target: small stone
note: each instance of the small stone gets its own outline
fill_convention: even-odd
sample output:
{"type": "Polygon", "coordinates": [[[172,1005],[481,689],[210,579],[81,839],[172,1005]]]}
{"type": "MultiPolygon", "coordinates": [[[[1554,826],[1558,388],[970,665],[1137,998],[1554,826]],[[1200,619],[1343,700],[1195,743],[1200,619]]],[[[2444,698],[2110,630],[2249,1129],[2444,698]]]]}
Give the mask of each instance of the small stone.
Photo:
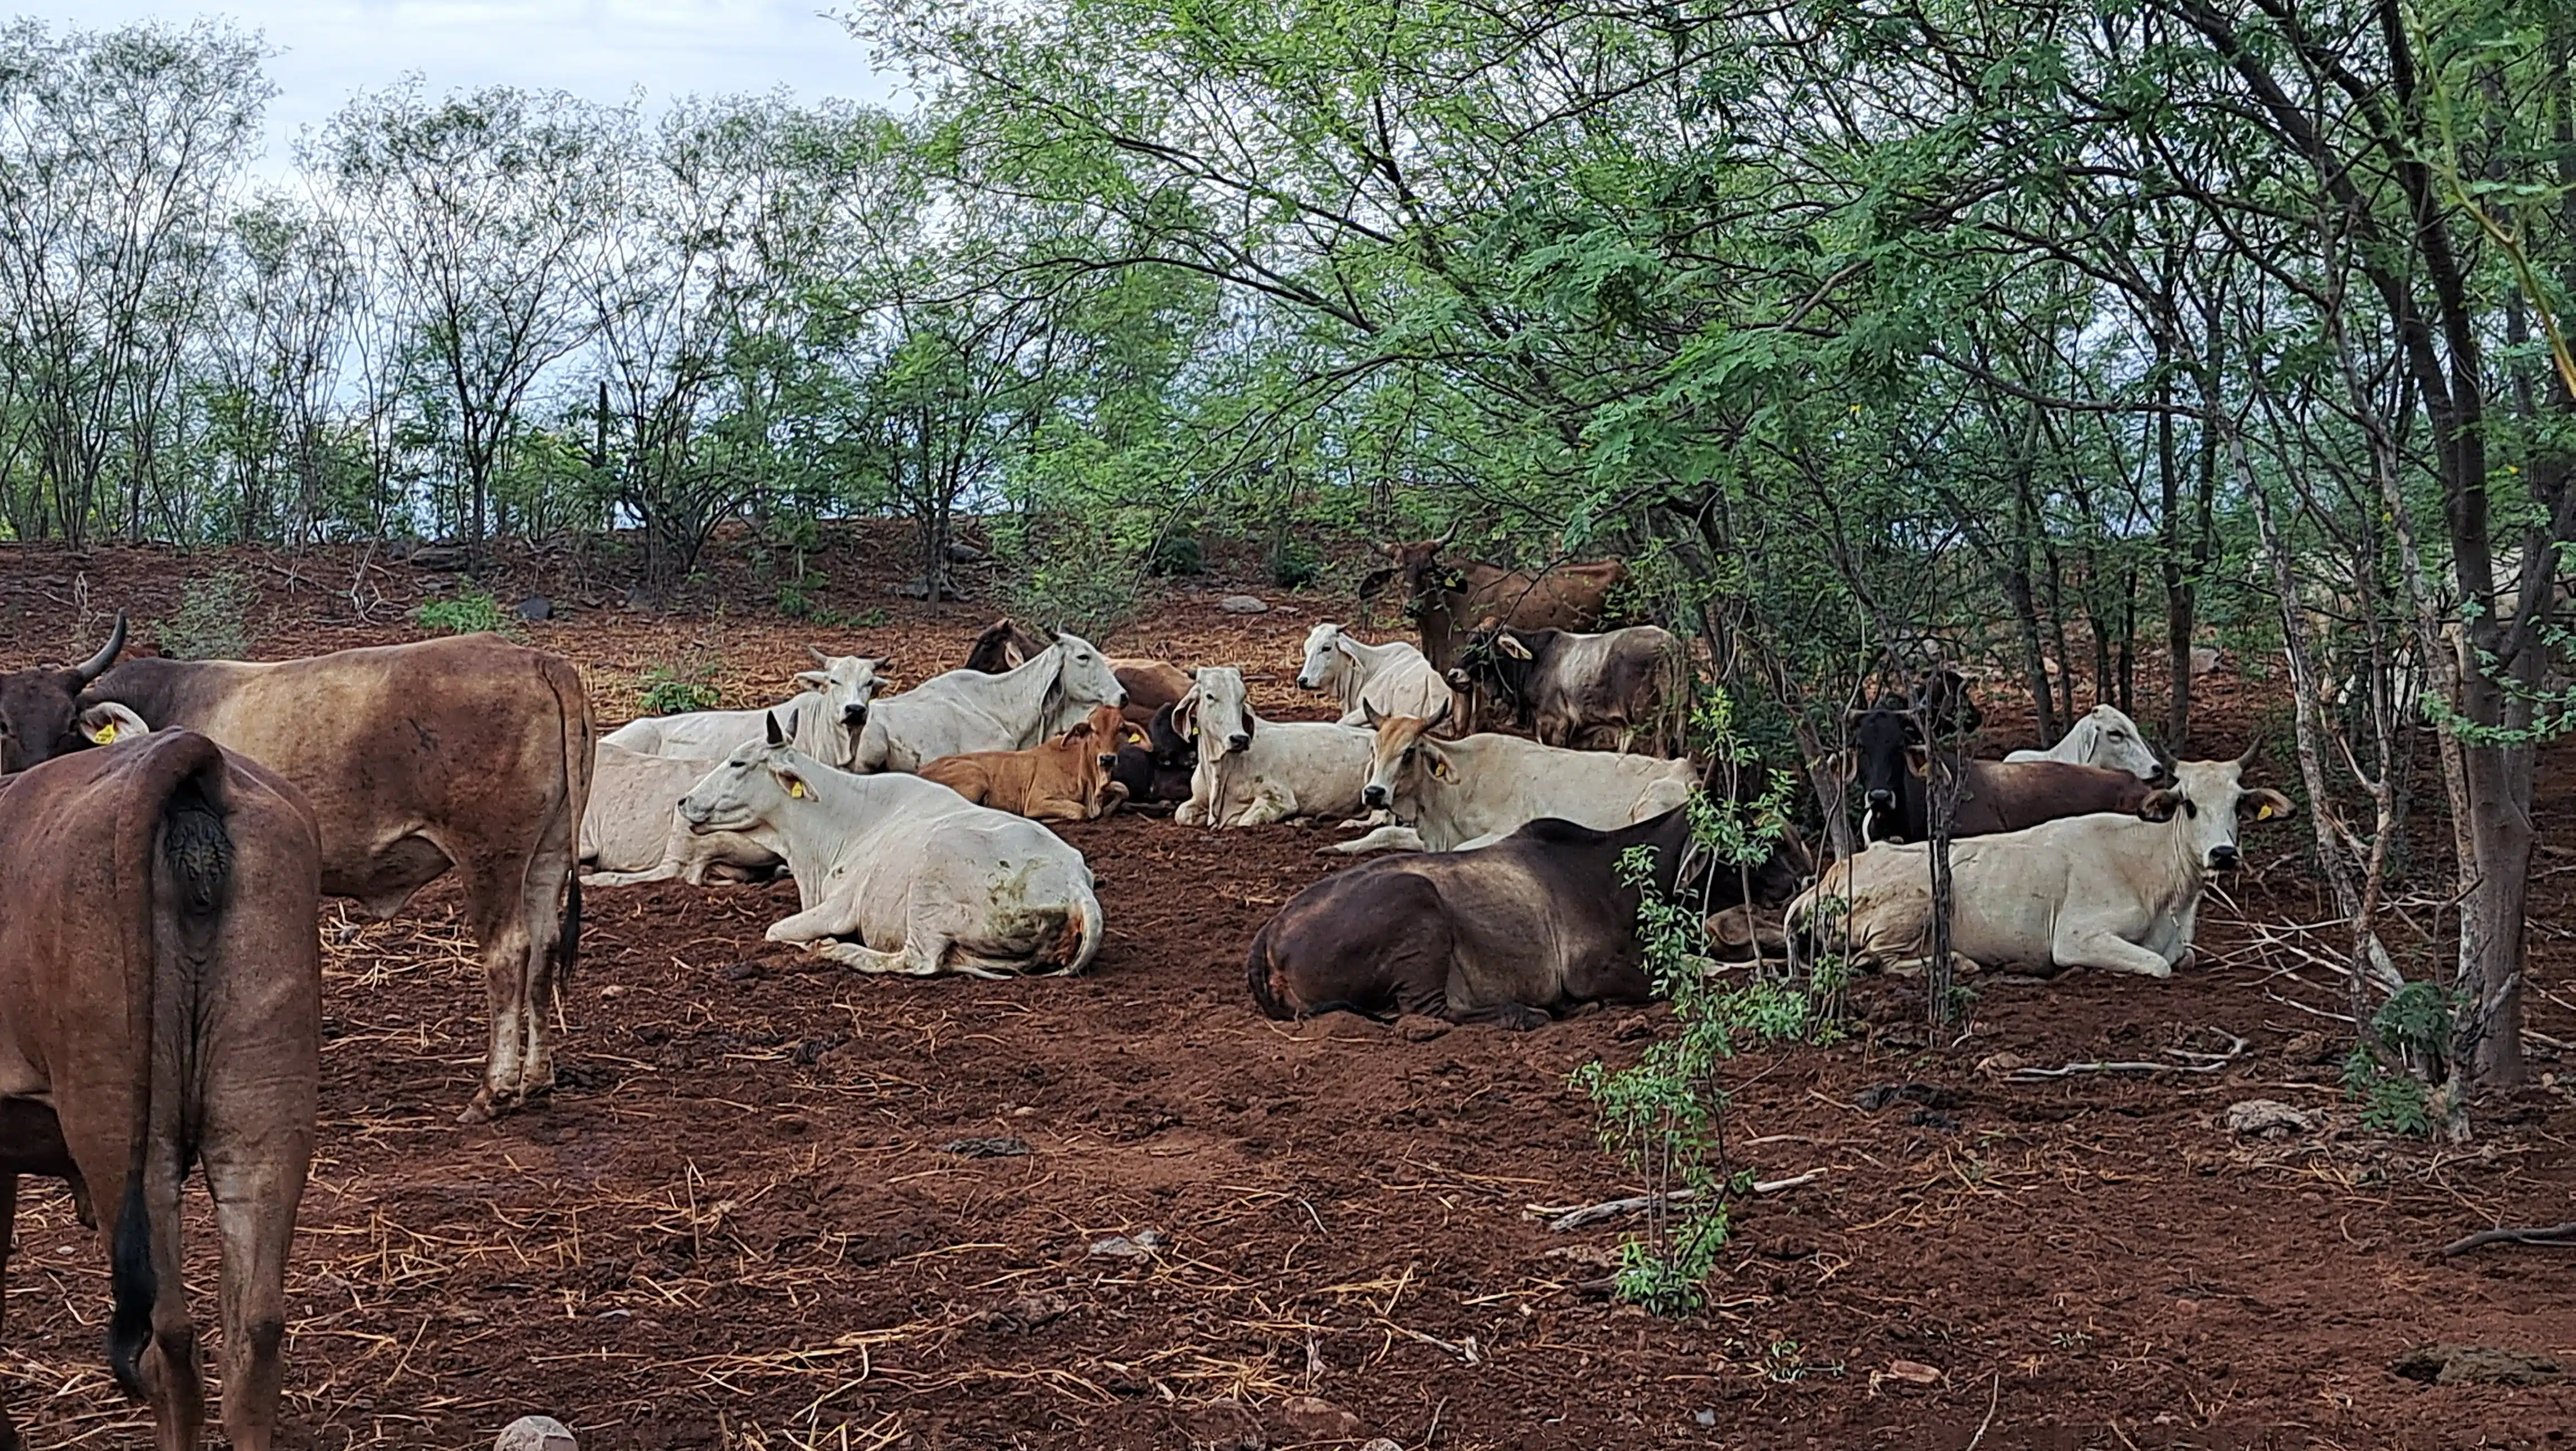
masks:
{"type": "Polygon", "coordinates": [[[1150,1258],[1157,1253],[1164,1242],[1162,1234],[1158,1230],[1147,1229],[1130,1236],[1115,1236],[1093,1243],[1088,1250],[1089,1256],[1138,1260],[1150,1258]]]}
{"type": "Polygon", "coordinates": [[[2250,1099],[2233,1104],[2225,1111],[2221,1123],[2228,1131],[2241,1137],[2281,1138],[2308,1131],[2314,1127],[2314,1116],[2278,1101],[2266,1099],[2250,1099]]]}
{"type": "Polygon", "coordinates": [[[1045,1326],[1069,1313],[1073,1307],[1063,1295],[1053,1291],[1040,1291],[1018,1297],[988,1313],[985,1318],[986,1328],[999,1331],[1023,1333],[1045,1326]]]}
{"type": "Polygon", "coordinates": [[[1219,602],[1218,607],[1221,611],[1236,614],[1259,614],[1269,612],[1270,606],[1258,597],[1246,594],[1224,596],[1219,602]]]}
{"type": "Polygon", "coordinates": [[[1395,1025],[1397,1034],[1406,1041],[1419,1043],[1432,1041],[1445,1035],[1452,1030],[1452,1025],[1446,1021],[1419,1014],[1407,1014],[1400,1017],[1395,1025]]]}
{"type": "Polygon", "coordinates": [[[761,965],[753,960],[739,960],[722,969],[722,975],[729,981],[739,982],[757,979],[763,975],[761,965]]]}
{"type": "Polygon", "coordinates": [[[2549,1356],[2492,1347],[2436,1344],[2413,1349],[2392,1364],[2391,1369],[2403,1378],[2444,1385],[2477,1384],[2527,1386],[2558,1383],[2569,1379],[2564,1367],[2549,1356]]]}
{"type": "Polygon", "coordinates": [[[2190,673],[2195,678],[2207,675],[2215,671],[2221,662],[2218,651],[2209,647],[2193,647],[2190,652],[2189,661],[2190,673]]]}
{"type": "Polygon", "coordinates": [[[527,1415],[511,1423],[500,1432],[494,1444],[494,1451],[578,1451],[578,1443],[572,1432],[558,1420],[542,1415],[527,1415]]]}
{"type": "Polygon", "coordinates": [[[607,1000],[614,1000],[625,996],[628,990],[623,984],[611,984],[601,987],[600,996],[607,1000]]]}
{"type": "Polygon", "coordinates": [[[1361,1428],[1360,1417],[1346,1409],[1318,1397],[1301,1396],[1288,1399],[1280,1407],[1281,1418],[1293,1429],[1303,1435],[1320,1440],[1348,1440],[1356,1438],[1361,1428]]]}
{"type": "Polygon", "coordinates": [[[1717,1416],[1714,1410],[1705,1408],[1695,1412],[1693,1418],[1696,1424],[1705,1427],[1714,1427],[1717,1422],[1717,1416]]]}
{"type": "Polygon", "coordinates": [[[515,611],[518,618],[526,622],[536,622],[550,620],[553,611],[550,600],[541,595],[534,595],[524,599],[517,604],[515,611]]]}
{"type": "Polygon", "coordinates": [[[1025,1139],[1013,1137],[975,1137],[950,1141],[942,1146],[943,1152],[969,1158],[990,1158],[1028,1156],[1034,1151],[1025,1139]]]}
{"type": "Polygon", "coordinates": [[[2020,1055],[2007,1051],[2000,1051],[1983,1057],[1975,1066],[1975,1071],[1982,1075],[1990,1077],[2005,1077],[2028,1066],[2028,1061],[2020,1055]]]}
{"type": "Polygon", "coordinates": [[[1937,1368],[1921,1363],[1903,1359],[1894,1359],[1889,1364],[1886,1372],[1889,1377],[1912,1384],[1926,1386],[1937,1384],[1942,1378],[1942,1372],[1937,1368]]]}

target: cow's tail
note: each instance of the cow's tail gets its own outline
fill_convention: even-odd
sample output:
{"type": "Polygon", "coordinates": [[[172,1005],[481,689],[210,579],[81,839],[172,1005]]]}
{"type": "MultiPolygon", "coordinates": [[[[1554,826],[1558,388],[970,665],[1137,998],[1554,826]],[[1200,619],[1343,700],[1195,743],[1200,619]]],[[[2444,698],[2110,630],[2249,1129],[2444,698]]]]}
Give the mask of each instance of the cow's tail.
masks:
{"type": "Polygon", "coordinates": [[[1049,955],[1052,960],[1062,964],[1060,971],[1069,975],[1083,972],[1096,955],[1105,932],[1105,920],[1095,895],[1087,893],[1067,906],[1063,925],[1057,942],[1049,955]]]}
{"type": "MultiPolygon", "coordinates": [[[[558,990],[569,983],[577,965],[582,925],[580,838],[596,761],[596,724],[579,674],[567,661],[551,654],[540,654],[540,672],[557,700],[562,755],[560,765],[566,810],[570,813],[568,838],[571,860],[567,863],[566,880],[557,934],[549,953],[551,976],[558,990]]],[[[532,1011],[545,1012],[547,1004],[529,1004],[532,1011]]]]}
{"type": "Polygon", "coordinates": [[[155,1333],[154,1312],[163,1290],[160,1269],[178,1265],[179,1185],[194,1150],[186,1137],[177,1067],[188,1017],[185,1003],[161,1004],[159,994],[201,976],[230,893],[234,847],[225,827],[221,799],[222,755],[210,740],[191,731],[153,737],[119,827],[121,897],[129,904],[126,997],[128,1051],[134,1054],[129,1149],[124,1188],[111,1237],[110,1276],[112,1304],[105,1347],[114,1378],[130,1397],[146,1397],[141,1360],[155,1333]],[[165,1026],[174,1041],[158,1041],[165,1026]]]}

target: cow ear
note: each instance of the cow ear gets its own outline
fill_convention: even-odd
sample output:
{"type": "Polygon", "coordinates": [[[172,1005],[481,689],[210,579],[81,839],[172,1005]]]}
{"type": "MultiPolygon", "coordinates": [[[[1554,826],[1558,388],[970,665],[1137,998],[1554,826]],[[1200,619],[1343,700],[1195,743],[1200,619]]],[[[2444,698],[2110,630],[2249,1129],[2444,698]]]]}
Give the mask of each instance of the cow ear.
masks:
{"type": "Polygon", "coordinates": [[[773,775],[787,796],[793,799],[807,799],[813,794],[802,776],[793,770],[784,768],[774,768],[773,775]]]}
{"type": "Polygon", "coordinates": [[[1393,578],[1397,572],[1393,567],[1370,571],[1361,581],[1357,592],[1360,598],[1366,599],[1380,592],[1393,578]]]}
{"type": "Polygon", "coordinates": [[[2296,809],[2294,805],[2283,793],[2267,788],[2259,788],[2244,793],[2238,804],[2239,819],[2259,821],[2292,815],[2296,809]]]}
{"type": "Polygon", "coordinates": [[[138,714],[125,705],[113,702],[103,702],[85,708],[78,716],[77,727],[82,737],[97,745],[105,745],[117,740],[148,734],[149,728],[138,714]]]}
{"type": "Polygon", "coordinates": [[[831,684],[831,678],[826,671],[798,671],[793,678],[796,683],[818,689],[824,688],[831,684]]]}
{"type": "Polygon", "coordinates": [[[1088,738],[1094,734],[1092,725],[1087,719],[1070,726],[1062,739],[1069,742],[1088,738]]]}
{"type": "Polygon", "coordinates": [[[1444,753],[1436,748],[1425,745],[1423,751],[1429,772],[1434,779],[1443,783],[1450,783],[1456,780],[1456,773],[1444,753]]]}
{"type": "Polygon", "coordinates": [[[2179,790],[2163,789],[2149,793],[2142,801],[2138,809],[2138,815],[2143,820],[2151,822],[2169,822],[2183,804],[2185,798],[2179,790]]]}
{"type": "Polygon", "coordinates": [[[1521,661],[1527,662],[1533,658],[1527,646],[1507,631],[1496,634],[1493,645],[1504,654],[1521,661]]]}
{"type": "Polygon", "coordinates": [[[1912,774],[1918,777],[1928,776],[1929,766],[1929,749],[1919,744],[1908,745],[1905,753],[1907,769],[1912,774]]]}
{"type": "Polygon", "coordinates": [[[1194,687],[1170,708],[1169,726],[1176,736],[1185,741],[1195,739],[1195,708],[1200,698],[1198,690],[1194,687]]]}
{"type": "Polygon", "coordinates": [[[1149,745],[1150,739],[1147,732],[1131,722],[1122,721],[1117,734],[1117,744],[1144,746],[1149,745]]]}

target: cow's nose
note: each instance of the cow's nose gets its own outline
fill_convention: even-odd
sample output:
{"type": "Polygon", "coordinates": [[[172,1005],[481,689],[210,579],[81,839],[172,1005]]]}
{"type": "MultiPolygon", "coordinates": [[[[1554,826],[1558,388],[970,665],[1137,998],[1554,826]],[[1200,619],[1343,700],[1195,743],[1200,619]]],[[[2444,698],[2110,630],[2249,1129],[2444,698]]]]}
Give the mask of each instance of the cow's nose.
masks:
{"type": "Polygon", "coordinates": [[[1295,679],[1296,686],[1303,689],[1312,689],[1316,688],[1315,682],[1302,673],[1295,679]]]}
{"type": "Polygon", "coordinates": [[[1228,737],[1228,746],[1229,752],[1239,752],[1247,748],[1249,743],[1249,734],[1233,734],[1228,737]]]}
{"type": "Polygon", "coordinates": [[[2226,870],[2234,868],[2240,861],[2240,850],[2234,845],[2219,844],[2210,848],[2208,855],[2209,866],[2216,870],[2226,870]]]}
{"type": "Polygon", "coordinates": [[[1888,790],[1870,790],[1867,795],[1867,803],[1873,807],[1888,807],[1894,805],[1895,793],[1888,790]]]}
{"type": "Polygon", "coordinates": [[[1368,784],[1363,791],[1363,804],[1371,808],[1378,808],[1387,805],[1387,791],[1385,787],[1375,784],[1368,784]]]}
{"type": "Polygon", "coordinates": [[[864,704],[845,707],[843,715],[845,725],[853,727],[864,726],[869,709],[864,704]]]}

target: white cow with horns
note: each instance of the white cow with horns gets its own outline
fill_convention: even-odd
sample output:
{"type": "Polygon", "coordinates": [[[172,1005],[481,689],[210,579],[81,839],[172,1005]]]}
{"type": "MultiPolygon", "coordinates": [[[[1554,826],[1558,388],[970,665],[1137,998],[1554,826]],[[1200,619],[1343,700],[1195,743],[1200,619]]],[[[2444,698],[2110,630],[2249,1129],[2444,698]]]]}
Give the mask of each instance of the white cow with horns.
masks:
{"type": "Polygon", "coordinates": [[[742,745],[761,740],[764,719],[773,713],[786,719],[791,740],[801,749],[825,762],[846,767],[852,760],[888,659],[829,655],[812,646],[807,647],[821,668],[799,672],[794,680],[806,688],[782,704],[764,709],[700,711],[635,719],[605,736],[601,743],[641,754],[715,761],[742,745]]]}
{"type": "Polygon", "coordinates": [[[860,775],[829,768],[788,744],[773,720],[765,742],[739,748],[680,799],[678,814],[693,833],[738,832],[784,858],[798,884],[801,910],[771,925],[768,940],[806,944],[812,951],[866,972],[922,975],[955,972],[984,978],[1079,973],[1096,955],[1105,925],[1090,871],[1080,853],[1037,822],[970,803],[945,786],[905,774],[860,775]]]}
{"type": "Polygon", "coordinates": [[[1412,643],[1399,641],[1374,646],[1351,636],[1336,622],[1315,624],[1306,639],[1303,662],[1295,683],[1302,689],[1327,691],[1343,710],[1339,725],[1364,726],[1367,711],[1426,718],[1451,709],[1455,695],[1450,685],[1412,643]]]}
{"type": "Polygon", "coordinates": [[[851,770],[917,772],[923,764],[948,756],[979,752],[1025,750],[1066,733],[1096,705],[1123,706],[1127,697],[1109,662],[1090,643],[1074,635],[1058,633],[1053,644],[1014,668],[995,674],[966,668],[935,676],[910,691],[878,702],[859,738],[851,770]]]}

